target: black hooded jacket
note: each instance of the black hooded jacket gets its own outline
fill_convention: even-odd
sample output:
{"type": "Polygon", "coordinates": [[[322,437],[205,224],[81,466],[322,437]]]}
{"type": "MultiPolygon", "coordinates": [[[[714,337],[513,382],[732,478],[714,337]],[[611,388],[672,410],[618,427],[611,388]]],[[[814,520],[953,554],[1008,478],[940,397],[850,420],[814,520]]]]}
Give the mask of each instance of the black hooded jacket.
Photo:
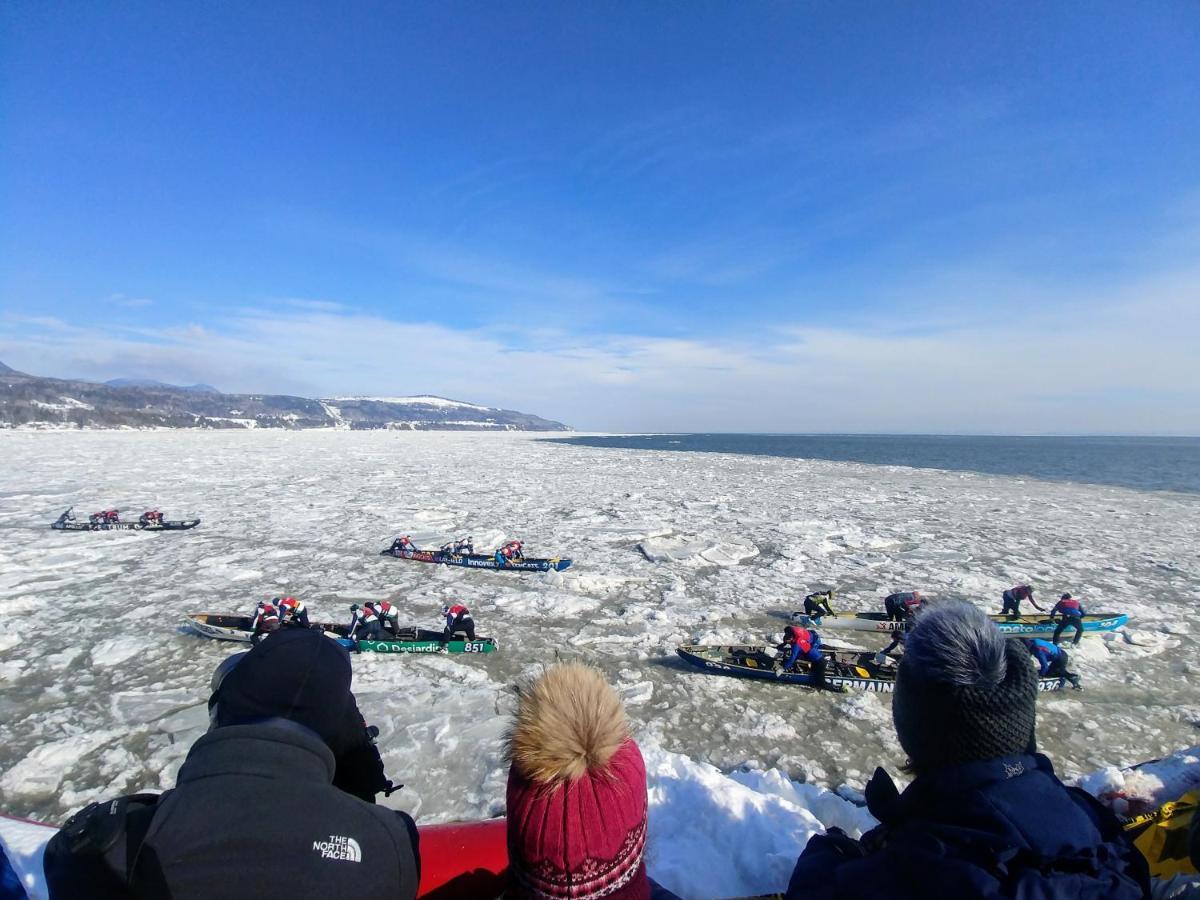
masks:
{"type": "Polygon", "coordinates": [[[332,786],[336,760],[327,745],[312,731],[285,720],[221,727],[207,733],[193,745],[180,771],[176,787],[156,798],[150,795],[93,805],[77,814],[49,844],[44,861],[51,899],[124,897],[223,898],[365,896],[415,898],[420,878],[416,825],[406,814],[368,803],[332,786]]]}

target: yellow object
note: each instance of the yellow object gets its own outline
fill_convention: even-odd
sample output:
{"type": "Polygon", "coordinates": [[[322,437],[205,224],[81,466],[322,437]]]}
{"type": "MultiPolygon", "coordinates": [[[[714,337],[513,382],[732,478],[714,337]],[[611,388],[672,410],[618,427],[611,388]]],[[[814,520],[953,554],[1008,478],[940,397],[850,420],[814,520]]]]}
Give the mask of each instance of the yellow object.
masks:
{"type": "Polygon", "coordinates": [[[1178,800],[1168,802],[1154,812],[1137,817],[1126,823],[1125,828],[1134,838],[1134,844],[1148,861],[1152,877],[1160,879],[1168,879],[1180,874],[1196,874],[1197,870],[1189,857],[1188,846],[1189,831],[1200,800],[1200,789],[1183,794],[1178,800]]]}

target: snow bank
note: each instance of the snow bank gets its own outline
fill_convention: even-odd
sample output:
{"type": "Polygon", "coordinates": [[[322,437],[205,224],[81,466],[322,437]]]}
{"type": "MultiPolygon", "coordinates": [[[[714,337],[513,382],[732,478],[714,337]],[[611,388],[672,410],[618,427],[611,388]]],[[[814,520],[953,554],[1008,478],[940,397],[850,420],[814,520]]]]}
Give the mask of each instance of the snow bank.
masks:
{"type": "Polygon", "coordinates": [[[1111,807],[1120,816],[1135,816],[1157,808],[1164,803],[1200,786],[1200,744],[1172,754],[1162,759],[1125,769],[1108,766],[1077,779],[1076,784],[1111,807]]]}
{"type": "Polygon", "coordinates": [[[778,770],[737,772],[727,776],[714,767],[648,744],[641,747],[647,765],[650,831],[647,866],[652,877],[680,896],[690,898],[749,896],[776,892],[785,888],[797,858],[810,837],[836,825],[855,837],[877,823],[868,813],[831,792],[815,786],[792,782],[778,770]]]}
{"type": "Polygon", "coordinates": [[[47,830],[42,826],[11,819],[0,819],[0,842],[4,852],[30,900],[43,900],[48,896],[43,871],[43,855],[48,837],[47,830]]]}

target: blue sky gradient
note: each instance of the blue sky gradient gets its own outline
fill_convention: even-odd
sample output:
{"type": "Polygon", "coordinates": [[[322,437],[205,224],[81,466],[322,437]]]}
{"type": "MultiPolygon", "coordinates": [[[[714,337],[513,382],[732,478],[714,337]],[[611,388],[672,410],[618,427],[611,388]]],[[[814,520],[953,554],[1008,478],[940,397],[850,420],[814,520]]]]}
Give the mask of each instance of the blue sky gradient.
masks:
{"type": "Polygon", "coordinates": [[[320,394],[428,392],[526,409],[586,428],[622,430],[1200,432],[1200,61],[1200,8],[1193,4],[716,4],[47,4],[18,1],[0,6],[0,360],[35,373],[82,377],[149,376],[243,390],[320,394]]]}

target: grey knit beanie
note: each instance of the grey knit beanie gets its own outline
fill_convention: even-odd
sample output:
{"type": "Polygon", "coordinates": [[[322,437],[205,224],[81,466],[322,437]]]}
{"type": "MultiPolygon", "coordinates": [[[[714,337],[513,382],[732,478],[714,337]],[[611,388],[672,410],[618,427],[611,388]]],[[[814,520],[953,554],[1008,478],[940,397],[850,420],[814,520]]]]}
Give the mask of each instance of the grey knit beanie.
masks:
{"type": "Polygon", "coordinates": [[[893,718],[899,741],[918,771],[1031,752],[1036,750],[1035,734],[1037,675],[1020,641],[1007,641],[996,626],[980,611],[968,603],[945,603],[922,614],[907,641],[905,653],[898,667],[893,707],[893,718]]]}

